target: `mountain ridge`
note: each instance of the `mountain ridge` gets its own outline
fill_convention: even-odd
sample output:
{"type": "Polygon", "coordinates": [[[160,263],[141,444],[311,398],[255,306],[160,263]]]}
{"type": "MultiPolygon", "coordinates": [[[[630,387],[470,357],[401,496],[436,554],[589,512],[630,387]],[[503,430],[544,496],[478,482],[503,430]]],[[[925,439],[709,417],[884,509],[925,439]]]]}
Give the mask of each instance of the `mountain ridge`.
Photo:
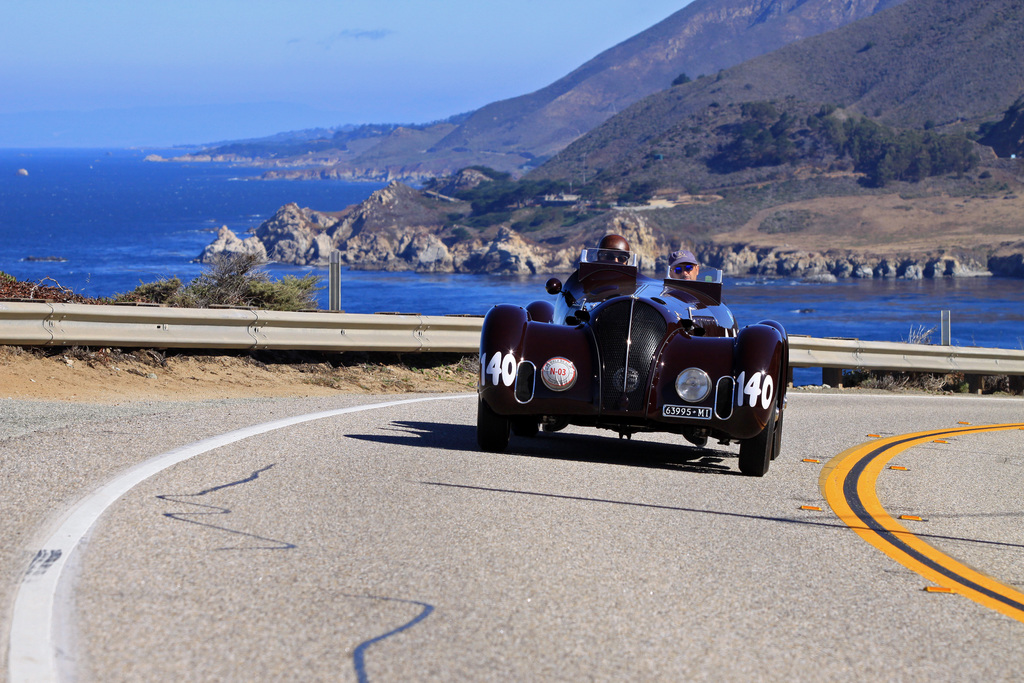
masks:
{"type": "Polygon", "coordinates": [[[395,126],[391,132],[377,137],[374,145],[349,148],[347,136],[339,131],[339,146],[329,153],[294,155],[291,159],[261,157],[235,153],[227,157],[223,145],[202,151],[203,158],[233,158],[238,161],[271,163],[278,168],[317,166],[312,169],[275,171],[275,177],[313,178],[328,177],[375,180],[412,179],[451,174],[467,166],[486,165],[501,171],[519,173],[543,161],[572,141],[643,97],[671,85],[674,79],[686,72],[691,77],[720,70],[786,44],[868,16],[907,0],[846,0],[838,10],[833,0],[696,0],[663,21],[605,51],[558,80],[534,92],[490,104],[458,117],[465,120],[418,126],[395,126]],[[410,134],[417,144],[409,144],[410,134]]]}

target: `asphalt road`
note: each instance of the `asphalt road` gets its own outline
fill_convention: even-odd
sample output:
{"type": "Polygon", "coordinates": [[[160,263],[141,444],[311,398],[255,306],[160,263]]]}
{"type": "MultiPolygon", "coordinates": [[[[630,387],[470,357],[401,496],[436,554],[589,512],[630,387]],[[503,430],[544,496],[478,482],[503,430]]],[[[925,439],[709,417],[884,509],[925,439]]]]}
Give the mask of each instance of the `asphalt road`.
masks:
{"type": "MultiPolygon", "coordinates": [[[[818,482],[849,448],[890,436],[974,425],[1024,422],[1024,400],[1002,398],[790,393],[781,455],[764,479],[739,476],[735,446],[698,449],[664,434],[619,441],[611,432],[576,430],[512,440],[509,454],[481,454],[475,447],[475,398],[451,398],[343,413],[269,431],[208,450],[142,480],[109,506],[67,563],[57,601],[61,673],[81,681],[590,680],[1009,680],[1024,671],[1024,622],[956,593],[926,592],[935,582],[873,547],[832,510],[818,482]]],[[[342,396],[332,400],[260,400],[97,407],[0,401],[0,511],[3,643],[9,640],[12,610],[27,568],[67,509],[138,462],[240,427],[321,411],[394,401],[395,397],[342,396]]],[[[968,433],[914,446],[896,455],[871,486],[886,512],[922,518],[901,522],[917,540],[1011,588],[1024,589],[1024,529],[1021,491],[1024,430],[968,433]]]]}

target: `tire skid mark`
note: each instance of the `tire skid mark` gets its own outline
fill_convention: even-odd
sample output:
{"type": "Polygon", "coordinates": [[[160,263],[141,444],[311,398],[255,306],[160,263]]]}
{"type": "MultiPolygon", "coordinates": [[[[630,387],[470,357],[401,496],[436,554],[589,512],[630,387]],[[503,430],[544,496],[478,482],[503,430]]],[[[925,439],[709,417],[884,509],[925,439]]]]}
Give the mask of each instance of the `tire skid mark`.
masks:
{"type": "Polygon", "coordinates": [[[168,512],[162,513],[165,517],[183,522],[197,525],[252,539],[269,543],[274,545],[221,547],[214,550],[284,550],[297,548],[294,544],[250,533],[232,529],[212,523],[191,518],[215,515],[230,515],[233,511],[229,508],[214,505],[210,505],[181,499],[199,497],[233,487],[256,481],[261,473],[266,472],[276,464],[271,464],[252,472],[247,478],[212,487],[193,494],[169,494],[157,495],[156,498],[164,501],[202,508],[206,511],[176,512],[168,512]]]}
{"type": "Polygon", "coordinates": [[[1018,621],[1024,621],[1024,593],[966,566],[927,543],[897,522],[882,506],[875,491],[876,480],[887,462],[900,453],[914,446],[927,443],[936,438],[1024,428],[1024,424],[1016,423],[946,429],[895,436],[853,447],[834,457],[823,470],[819,479],[819,488],[837,516],[866,541],[902,565],[943,587],[1018,621]]]}
{"type": "Polygon", "coordinates": [[[72,648],[54,636],[54,623],[64,616],[64,609],[55,599],[69,557],[80,545],[92,526],[105,511],[136,485],[176,464],[226,445],[273,431],[317,420],[368,411],[427,402],[474,399],[476,394],[448,394],[359,405],[288,417],[237,429],[176,448],[135,465],[85,496],[69,508],[63,519],[50,529],[42,550],[37,550],[29,566],[34,573],[26,573],[15,594],[8,645],[8,680],[12,683],[59,680],[61,664],[73,668],[66,654],[72,648]]]}
{"type": "Polygon", "coordinates": [[[60,549],[51,550],[43,549],[38,551],[32,560],[25,574],[25,578],[44,575],[51,566],[60,559],[63,553],[60,549]]]}
{"type": "Polygon", "coordinates": [[[356,675],[359,683],[368,683],[369,679],[365,667],[365,655],[369,647],[390,637],[409,629],[430,615],[435,610],[433,606],[425,602],[380,596],[358,595],[345,595],[351,598],[385,601],[404,603],[418,606],[423,608],[420,613],[411,620],[400,626],[379,636],[365,641],[356,647],[353,653],[353,663],[356,675]]]}

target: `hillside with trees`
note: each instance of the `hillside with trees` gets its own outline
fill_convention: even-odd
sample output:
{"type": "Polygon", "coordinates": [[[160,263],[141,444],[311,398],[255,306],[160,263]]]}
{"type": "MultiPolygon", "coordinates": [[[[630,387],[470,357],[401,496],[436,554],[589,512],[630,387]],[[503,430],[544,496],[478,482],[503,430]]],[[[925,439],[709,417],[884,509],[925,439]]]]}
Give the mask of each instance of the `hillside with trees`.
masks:
{"type": "MultiPolygon", "coordinates": [[[[770,102],[793,125],[824,106],[839,107],[849,116],[862,117],[893,129],[975,136],[982,125],[1000,119],[1024,90],[1024,6],[1014,0],[988,0],[966,3],[956,0],[912,0],[822,36],[806,39],[728,70],[662,91],[642,100],[565,149],[535,174],[543,177],[581,180],[583,175],[601,175],[607,184],[620,177],[664,187],[694,184],[716,186],[730,184],[715,178],[712,158],[722,152],[723,135],[727,146],[731,126],[741,121],[743,103],[770,102]],[[650,160],[664,161],[656,169],[650,160]]],[[[746,183],[750,174],[734,179],[746,183]]]]}

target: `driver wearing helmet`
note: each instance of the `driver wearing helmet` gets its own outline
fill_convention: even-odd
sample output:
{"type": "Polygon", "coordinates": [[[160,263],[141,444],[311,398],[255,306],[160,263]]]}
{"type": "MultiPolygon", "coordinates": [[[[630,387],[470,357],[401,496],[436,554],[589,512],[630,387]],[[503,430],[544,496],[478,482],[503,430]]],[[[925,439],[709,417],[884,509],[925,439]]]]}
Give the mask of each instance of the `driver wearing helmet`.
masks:
{"type": "Polygon", "coordinates": [[[620,235],[614,234],[609,234],[602,238],[598,248],[597,260],[602,262],[624,264],[629,260],[630,245],[626,239],[620,235]]]}

